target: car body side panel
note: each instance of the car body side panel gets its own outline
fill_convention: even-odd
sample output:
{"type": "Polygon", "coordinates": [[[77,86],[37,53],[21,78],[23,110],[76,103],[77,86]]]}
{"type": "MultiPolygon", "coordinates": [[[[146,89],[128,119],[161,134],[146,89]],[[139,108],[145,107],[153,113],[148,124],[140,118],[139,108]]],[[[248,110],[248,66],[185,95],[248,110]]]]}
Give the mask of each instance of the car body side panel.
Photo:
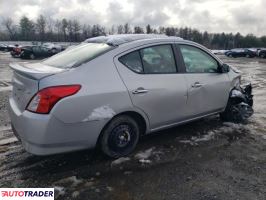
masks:
{"type": "Polygon", "coordinates": [[[191,117],[206,113],[209,113],[221,110],[223,110],[226,106],[230,90],[230,81],[228,75],[225,73],[187,73],[185,75],[187,83],[188,89],[188,99],[187,103],[189,116],[191,117]],[[203,85],[200,87],[192,87],[197,82],[203,85]]]}
{"type": "Polygon", "coordinates": [[[171,124],[177,121],[182,121],[187,117],[186,114],[187,89],[185,80],[183,74],[140,74],[134,73],[121,63],[120,63],[116,57],[114,61],[121,76],[124,82],[127,87],[134,106],[144,111],[149,119],[151,130],[167,124],[171,124]],[[149,91],[144,94],[133,94],[133,91],[141,87],[149,91]]]}
{"type": "Polygon", "coordinates": [[[118,113],[131,108],[132,104],[126,88],[120,78],[112,62],[112,58],[107,55],[104,55],[99,58],[97,58],[77,68],[75,68],[64,73],[57,74],[46,78],[40,81],[40,89],[51,86],[58,85],[62,85],[81,84],[81,89],[77,94],[63,99],[56,104],[50,113],[65,123],[80,123],[111,118],[118,113]]]}

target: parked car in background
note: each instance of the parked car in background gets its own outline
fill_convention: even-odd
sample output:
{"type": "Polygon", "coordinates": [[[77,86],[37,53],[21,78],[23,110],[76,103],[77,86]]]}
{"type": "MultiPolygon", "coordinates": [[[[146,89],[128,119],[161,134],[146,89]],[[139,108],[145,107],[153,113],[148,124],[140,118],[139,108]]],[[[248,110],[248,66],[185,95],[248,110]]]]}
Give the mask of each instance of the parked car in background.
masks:
{"type": "Polygon", "coordinates": [[[89,39],[79,45],[38,63],[14,63],[9,66],[14,70],[13,79],[13,90],[9,100],[10,118],[15,135],[20,138],[24,147],[28,152],[39,155],[46,155],[91,148],[98,145],[105,154],[114,158],[128,155],[135,149],[140,137],[146,134],[192,121],[207,116],[220,113],[223,120],[244,121],[253,114],[251,89],[250,85],[242,89],[240,85],[241,76],[236,70],[225,64],[207,49],[199,44],[179,38],[148,34],[126,34],[122,35],[101,36],[89,39]]]}
{"type": "Polygon", "coordinates": [[[51,52],[54,53],[54,54],[59,52],[63,50],[62,46],[60,45],[59,45],[52,43],[43,43],[41,46],[45,47],[49,49],[50,49],[51,52]]]}
{"type": "Polygon", "coordinates": [[[0,50],[3,51],[8,52],[12,51],[15,46],[16,45],[14,45],[0,44],[0,50]]]}
{"type": "Polygon", "coordinates": [[[21,49],[22,47],[16,44],[14,48],[10,51],[10,55],[11,53],[12,57],[16,57],[16,58],[20,57],[21,51],[21,49]]]}
{"type": "Polygon", "coordinates": [[[226,52],[225,53],[226,56],[235,58],[238,57],[244,57],[251,58],[255,57],[257,52],[250,49],[245,48],[245,49],[238,48],[236,49],[232,49],[226,52]]]}
{"type": "Polygon", "coordinates": [[[5,44],[0,44],[0,51],[6,51],[7,47],[7,45],[5,44]]]}
{"type": "Polygon", "coordinates": [[[266,58],[266,48],[262,48],[258,51],[257,55],[262,58],[266,58]]]}
{"type": "Polygon", "coordinates": [[[53,50],[42,45],[40,46],[32,45],[34,46],[26,46],[21,48],[21,51],[20,58],[29,59],[42,58],[46,58],[51,56],[59,52],[55,51],[53,51],[53,50]]]}

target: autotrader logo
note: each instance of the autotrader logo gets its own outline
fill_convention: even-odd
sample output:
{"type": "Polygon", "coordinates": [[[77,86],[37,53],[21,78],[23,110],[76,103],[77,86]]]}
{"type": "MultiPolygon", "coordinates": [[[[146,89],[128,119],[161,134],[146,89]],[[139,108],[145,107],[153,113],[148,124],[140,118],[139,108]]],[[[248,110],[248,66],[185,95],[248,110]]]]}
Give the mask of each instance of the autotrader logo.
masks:
{"type": "Polygon", "coordinates": [[[41,200],[54,200],[54,188],[0,188],[0,200],[41,200]]]}

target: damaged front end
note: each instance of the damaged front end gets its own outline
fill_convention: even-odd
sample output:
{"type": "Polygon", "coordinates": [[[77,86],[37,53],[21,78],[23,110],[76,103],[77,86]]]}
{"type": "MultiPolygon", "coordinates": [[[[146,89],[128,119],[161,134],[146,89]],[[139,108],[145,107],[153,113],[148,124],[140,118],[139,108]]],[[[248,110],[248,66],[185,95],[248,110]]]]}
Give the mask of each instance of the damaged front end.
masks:
{"type": "Polygon", "coordinates": [[[224,112],[222,114],[221,112],[221,117],[224,121],[228,121],[240,123],[245,123],[249,117],[251,117],[254,112],[253,108],[253,101],[252,88],[251,84],[248,84],[242,87],[240,86],[236,88],[236,86],[230,93],[228,103],[224,112]]]}

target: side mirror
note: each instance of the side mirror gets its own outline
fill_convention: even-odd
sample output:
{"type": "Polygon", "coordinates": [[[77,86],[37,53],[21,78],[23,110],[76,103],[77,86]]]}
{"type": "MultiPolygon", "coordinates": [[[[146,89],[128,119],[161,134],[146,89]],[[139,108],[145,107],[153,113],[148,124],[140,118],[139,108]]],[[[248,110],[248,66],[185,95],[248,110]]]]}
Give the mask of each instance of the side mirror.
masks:
{"type": "Polygon", "coordinates": [[[223,65],[219,65],[218,68],[218,72],[221,73],[228,73],[230,70],[230,66],[227,64],[221,64],[223,65]]]}

